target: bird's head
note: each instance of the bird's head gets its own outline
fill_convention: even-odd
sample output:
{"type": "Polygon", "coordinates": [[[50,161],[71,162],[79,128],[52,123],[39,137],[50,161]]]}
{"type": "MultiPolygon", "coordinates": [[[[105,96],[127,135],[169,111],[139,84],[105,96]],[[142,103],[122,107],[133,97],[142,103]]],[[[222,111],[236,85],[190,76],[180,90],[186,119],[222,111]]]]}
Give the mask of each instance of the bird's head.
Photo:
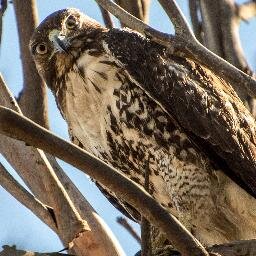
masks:
{"type": "Polygon", "coordinates": [[[86,43],[92,42],[91,35],[97,31],[103,31],[105,28],[101,26],[98,22],[85,15],[78,10],[73,8],[69,8],[57,11],[46,17],[36,29],[30,40],[30,50],[39,73],[50,87],[54,75],[57,78],[64,74],[68,69],[72,68],[77,58],[86,46],[86,43]]]}

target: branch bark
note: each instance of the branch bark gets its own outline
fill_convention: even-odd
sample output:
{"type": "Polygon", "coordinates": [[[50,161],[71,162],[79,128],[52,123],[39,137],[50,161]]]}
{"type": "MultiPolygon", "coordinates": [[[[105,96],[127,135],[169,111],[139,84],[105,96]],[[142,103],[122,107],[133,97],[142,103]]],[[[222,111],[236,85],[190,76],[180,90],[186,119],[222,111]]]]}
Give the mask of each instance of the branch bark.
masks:
{"type": "Polygon", "coordinates": [[[115,0],[116,3],[128,12],[139,19],[146,23],[148,23],[149,19],[150,1],[151,2],[150,0],[115,0]]]}
{"type": "Polygon", "coordinates": [[[2,39],[2,35],[3,21],[3,17],[5,12],[7,8],[7,0],[0,0],[0,47],[1,45],[2,39]]]}
{"type": "Polygon", "coordinates": [[[111,29],[112,28],[114,27],[113,20],[112,22],[111,14],[106,10],[99,5],[100,10],[104,21],[106,27],[111,29]]]}
{"type": "MultiPolygon", "coordinates": [[[[36,197],[42,202],[52,207],[57,220],[58,228],[57,233],[66,246],[71,242],[74,244],[73,249],[77,255],[96,256],[120,256],[124,254],[121,248],[111,232],[103,221],[94,210],[58,165],[53,157],[49,156],[51,162],[55,172],[53,170],[42,151],[29,146],[22,142],[14,140],[3,135],[0,135],[0,151],[12,165],[36,197]],[[84,220],[88,220],[92,232],[82,232],[89,229],[85,226],[84,220]],[[65,192],[68,191],[69,195],[65,192]]],[[[11,95],[0,75],[0,105],[12,108],[16,111],[21,112],[15,100],[11,95]]]]}
{"type": "Polygon", "coordinates": [[[0,106],[0,130],[2,134],[24,141],[33,146],[41,148],[50,154],[54,155],[78,168],[108,188],[135,207],[140,212],[154,225],[158,227],[165,233],[170,242],[185,256],[192,255],[199,256],[208,255],[207,251],[204,248],[179,222],[176,218],[171,215],[146,192],[138,185],[134,182],[130,180],[125,176],[92,155],[78,147],[52,134],[52,133],[23,116],[10,109],[0,106]]]}
{"type": "Polygon", "coordinates": [[[37,71],[33,60],[30,53],[28,45],[33,32],[38,23],[38,17],[36,5],[36,0],[14,0],[13,2],[15,10],[16,17],[18,29],[20,49],[23,71],[23,79],[24,87],[19,97],[19,104],[21,108],[24,115],[25,115],[39,124],[47,128],[49,127],[48,119],[46,86],[39,75],[37,71]]]}
{"type": "Polygon", "coordinates": [[[1,163],[0,164],[0,185],[15,198],[21,203],[29,209],[37,216],[47,224],[50,228],[56,232],[57,232],[57,227],[56,225],[55,218],[53,210],[45,205],[37,199],[31,194],[13,178],[1,163]]]}
{"type": "Polygon", "coordinates": [[[141,244],[141,239],[140,237],[130,224],[128,222],[126,218],[122,217],[118,217],[117,219],[117,223],[121,225],[134,239],[139,243],[137,244],[141,244]]]}
{"type": "Polygon", "coordinates": [[[198,14],[199,14],[200,5],[199,4],[199,0],[189,0],[189,9],[190,13],[191,21],[193,28],[194,33],[196,37],[200,42],[201,43],[203,42],[202,35],[202,23],[200,19],[198,14]]]}

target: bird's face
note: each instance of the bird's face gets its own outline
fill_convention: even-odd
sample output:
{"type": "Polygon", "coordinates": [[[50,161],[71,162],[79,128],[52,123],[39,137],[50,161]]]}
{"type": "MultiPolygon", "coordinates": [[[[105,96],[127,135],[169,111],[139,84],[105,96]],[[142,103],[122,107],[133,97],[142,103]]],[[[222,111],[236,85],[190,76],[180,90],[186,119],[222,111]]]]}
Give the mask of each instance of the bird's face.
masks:
{"type": "Polygon", "coordinates": [[[68,8],[55,12],[47,17],[37,28],[33,34],[30,41],[30,50],[39,73],[51,88],[52,76],[59,77],[72,67],[80,52],[81,46],[83,44],[83,40],[90,31],[96,27],[100,28],[102,26],[94,20],[85,15],[78,10],[73,8],[68,8]]]}

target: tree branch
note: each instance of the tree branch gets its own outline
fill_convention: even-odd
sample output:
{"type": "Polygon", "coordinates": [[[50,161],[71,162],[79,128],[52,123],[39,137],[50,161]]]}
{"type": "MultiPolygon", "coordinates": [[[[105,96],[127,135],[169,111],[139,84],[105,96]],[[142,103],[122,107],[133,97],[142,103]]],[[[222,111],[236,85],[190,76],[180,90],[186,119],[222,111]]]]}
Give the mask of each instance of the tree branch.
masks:
{"type": "Polygon", "coordinates": [[[47,152],[69,163],[78,168],[108,188],[135,207],[140,212],[154,225],[158,227],[162,232],[166,234],[167,238],[181,253],[187,256],[192,255],[198,256],[209,255],[203,247],[181,224],[176,218],[171,215],[146,192],[138,185],[134,182],[130,180],[125,176],[84,150],[52,134],[52,133],[23,116],[7,108],[0,106],[0,132],[5,135],[24,141],[33,146],[41,148],[47,152]]]}
{"type": "MultiPolygon", "coordinates": [[[[55,173],[53,171],[42,151],[36,149],[28,146],[24,142],[17,141],[0,134],[0,151],[23,179],[35,196],[41,201],[48,205],[52,206],[58,223],[58,234],[66,246],[71,242],[74,244],[73,249],[77,255],[97,256],[120,256],[124,255],[123,251],[112,233],[100,217],[81,194],[72,182],[58,165],[52,156],[48,156],[54,169],[55,173]],[[80,233],[85,227],[84,221],[80,222],[80,217],[77,219],[77,213],[82,219],[88,221],[92,232],[86,232],[80,233]],[[68,195],[61,191],[69,191],[68,195]],[[81,235],[77,236],[78,233],[81,235]]],[[[0,74],[0,104],[13,109],[21,114],[19,107],[6,86],[0,74]]]]}
{"type": "Polygon", "coordinates": [[[3,248],[4,250],[0,252],[0,256],[75,256],[70,254],[65,254],[56,252],[50,253],[43,253],[35,252],[20,250],[16,249],[16,246],[12,246],[4,245],[3,248]]]}
{"type": "MultiPolygon", "coordinates": [[[[115,0],[116,3],[129,13],[139,19],[146,23],[148,22],[150,5],[150,0],[115,0]]],[[[121,22],[122,26],[128,25],[126,24],[121,22]]]]}
{"type": "Polygon", "coordinates": [[[111,29],[112,28],[114,27],[113,20],[112,22],[111,14],[106,10],[99,5],[100,10],[104,21],[106,27],[111,29]]]}
{"type": "Polygon", "coordinates": [[[13,0],[14,5],[18,29],[19,37],[20,49],[23,71],[23,77],[24,87],[19,97],[19,104],[23,112],[23,114],[43,126],[49,128],[48,118],[46,86],[40,77],[31,56],[29,49],[29,41],[31,37],[34,30],[38,23],[38,17],[36,5],[36,0],[13,0]]]}
{"type": "Polygon", "coordinates": [[[53,210],[45,205],[37,199],[18,183],[9,173],[1,163],[0,164],[0,185],[16,199],[25,206],[29,209],[37,216],[47,224],[50,228],[56,232],[57,231],[57,227],[55,222],[55,218],[53,215],[53,210]]]}
{"type": "MultiPolygon", "coordinates": [[[[133,29],[143,34],[151,37],[156,42],[165,46],[174,54],[184,57],[188,57],[205,66],[233,85],[239,86],[243,83],[245,91],[252,97],[256,96],[256,80],[251,77],[210,51],[198,42],[187,26],[187,23],[183,21],[183,16],[181,13],[177,19],[173,18],[175,23],[174,26],[178,28],[178,32],[177,36],[170,35],[156,30],[134,17],[112,2],[108,0],[94,0],[97,2],[123,22],[133,29]]],[[[161,0],[162,5],[166,3],[166,9],[173,7],[175,8],[168,14],[180,12],[173,0],[170,0],[167,6],[168,0],[161,0]]]]}
{"type": "Polygon", "coordinates": [[[140,237],[130,224],[128,222],[126,218],[121,217],[117,217],[117,223],[121,225],[140,245],[141,243],[141,239],[140,237]]]}
{"type": "Polygon", "coordinates": [[[252,18],[256,16],[256,2],[254,1],[250,1],[246,2],[237,6],[237,16],[241,19],[247,21],[252,18]]]}
{"type": "Polygon", "coordinates": [[[172,23],[174,26],[176,35],[184,37],[184,38],[195,39],[195,38],[194,34],[189,25],[185,17],[179,7],[174,0],[158,0],[158,1],[161,5],[165,11],[172,22],[172,23]]]}
{"type": "Polygon", "coordinates": [[[7,0],[0,0],[0,47],[1,45],[2,40],[2,36],[3,20],[3,16],[7,8],[7,0]]]}
{"type": "Polygon", "coordinates": [[[214,253],[220,256],[255,256],[256,254],[256,240],[252,239],[254,240],[246,240],[236,241],[229,243],[219,245],[215,245],[209,248],[208,247],[208,251],[211,253],[214,253]]]}
{"type": "Polygon", "coordinates": [[[202,43],[203,42],[202,35],[202,25],[200,20],[199,19],[198,14],[200,7],[199,0],[189,0],[189,7],[191,20],[193,28],[194,33],[197,39],[198,40],[202,43]]]}

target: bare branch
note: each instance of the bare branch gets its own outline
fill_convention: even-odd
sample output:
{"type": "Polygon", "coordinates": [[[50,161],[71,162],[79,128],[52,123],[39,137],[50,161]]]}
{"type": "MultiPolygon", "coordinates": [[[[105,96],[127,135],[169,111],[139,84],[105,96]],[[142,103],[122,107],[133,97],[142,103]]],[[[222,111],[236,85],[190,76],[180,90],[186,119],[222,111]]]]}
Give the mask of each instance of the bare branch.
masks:
{"type": "MultiPolygon", "coordinates": [[[[124,255],[123,251],[118,243],[112,233],[100,217],[85,199],[59,166],[56,161],[52,156],[48,156],[54,169],[55,173],[53,171],[42,151],[39,151],[32,147],[27,146],[25,143],[0,135],[0,151],[19,174],[36,197],[41,201],[48,205],[52,206],[58,223],[58,234],[66,246],[71,240],[74,245],[73,249],[76,253],[81,252],[82,256],[86,252],[88,256],[120,256],[124,255]],[[78,233],[85,228],[85,224],[84,220],[88,221],[92,232],[88,232],[78,233]],[[80,219],[76,217],[78,215],[83,219],[81,224],[80,219]],[[62,191],[69,191],[69,196],[62,191]],[[57,179],[56,174],[61,182],[56,182],[57,179]]],[[[0,105],[6,106],[15,110],[21,113],[17,103],[9,91],[0,74],[0,105]]]]}
{"type": "Polygon", "coordinates": [[[122,198],[133,206],[147,218],[152,224],[156,226],[165,233],[170,242],[182,253],[187,256],[192,254],[198,256],[208,255],[207,251],[203,247],[185,228],[175,217],[171,215],[160,205],[145,191],[137,184],[129,179],[124,175],[89,153],[74,145],[56,136],[49,131],[40,126],[23,116],[7,108],[0,106],[0,130],[2,134],[21,140],[25,141],[29,144],[41,148],[47,152],[67,162],[80,169],[122,198]]]}
{"type": "Polygon", "coordinates": [[[141,243],[141,239],[140,237],[130,224],[128,222],[126,218],[122,217],[117,217],[117,223],[121,225],[140,245],[141,243]]]}
{"type": "Polygon", "coordinates": [[[200,19],[199,21],[198,13],[200,8],[199,1],[200,0],[189,0],[189,7],[191,20],[193,28],[194,33],[197,39],[202,43],[203,39],[202,38],[202,25],[200,19]]]}
{"type": "MultiPolygon", "coordinates": [[[[240,39],[239,30],[239,24],[236,13],[236,5],[234,0],[221,0],[220,9],[221,14],[219,18],[220,18],[222,35],[222,45],[224,49],[224,58],[229,62],[247,74],[252,75],[253,73],[246,60],[242,47],[240,39]]],[[[242,87],[240,84],[240,88],[242,87]]]]}
{"type": "MultiPolygon", "coordinates": [[[[132,0],[126,1],[128,0],[115,0],[116,3],[128,12],[137,18],[141,20],[146,23],[148,22],[150,5],[150,0],[132,0]]],[[[122,23],[122,25],[126,25],[124,24],[122,23]]]]}
{"type": "Polygon", "coordinates": [[[48,120],[47,105],[47,101],[46,86],[38,74],[34,62],[32,58],[28,47],[30,38],[38,22],[38,16],[37,11],[36,4],[35,0],[13,0],[14,5],[18,29],[19,35],[20,49],[22,62],[24,87],[19,98],[19,104],[24,114],[36,122],[45,127],[49,127],[48,120]]]}
{"type": "Polygon", "coordinates": [[[99,5],[100,10],[105,24],[107,28],[111,28],[110,29],[114,27],[113,20],[112,22],[111,14],[106,10],[99,5]]]}
{"type": "Polygon", "coordinates": [[[75,256],[70,254],[65,254],[56,252],[48,253],[43,253],[20,250],[16,249],[16,246],[12,246],[4,245],[3,248],[4,250],[0,252],[0,256],[75,256]]]}
{"type": "Polygon", "coordinates": [[[42,220],[52,229],[56,232],[57,230],[53,210],[45,205],[37,199],[18,183],[9,173],[1,163],[0,164],[0,185],[7,191],[16,199],[25,206],[29,209],[42,220]]]}
{"type": "Polygon", "coordinates": [[[98,4],[102,6],[103,8],[111,13],[123,23],[127,25],[127,26],[140,32],[144,34],[145,29],[150,27],[139,19],[130,14],[125,10],[118,5],[113,2],[109,0],[95,0],[98,4]]]}
{"type": "Polygon", "coordinates": [[[150,22],[149,21],[149,14],[150,10],[151,0],[141,0],[141,4],[143,15],[143,21],[146,23],[150,22]]]}
{"type": "Polygon", "coordinates": [[[161,4],[168,16],[172,22],[174,26],[175,30],[175,34],[179,36],[183,36],[185,38],[195,39],[195,37],[185,17],[179,7],[174,0],[158,0],[160,4],[161,4]]]}
{"type": "Polygon", "coordinates": [[[3,24],[3,16],[7,8],[7,0],[0,0],[0,45],[1,47],[2,38],[2,34],[3,30],[2,32],[3,24]]]}
{"type": "Polygon", "coordinates": [[[202,40],[203,45],[216,54],[221,57],[225,56],[224,55],[223,53],[222,38],[221,39],[222,34],[220,26],[219,14],[220,12],[220,1],[218,0],[214,1],[210,0],[200,0],[200,7],[202,19],[203,41],[202,40]]]}
{"type": "Polygon", "coordinates": [[[237,16],[241,19],[247,21],[252,18],[256,16],[256,2],[254,1],[249,1],[247,2],[237,6],[237,16]]]}

